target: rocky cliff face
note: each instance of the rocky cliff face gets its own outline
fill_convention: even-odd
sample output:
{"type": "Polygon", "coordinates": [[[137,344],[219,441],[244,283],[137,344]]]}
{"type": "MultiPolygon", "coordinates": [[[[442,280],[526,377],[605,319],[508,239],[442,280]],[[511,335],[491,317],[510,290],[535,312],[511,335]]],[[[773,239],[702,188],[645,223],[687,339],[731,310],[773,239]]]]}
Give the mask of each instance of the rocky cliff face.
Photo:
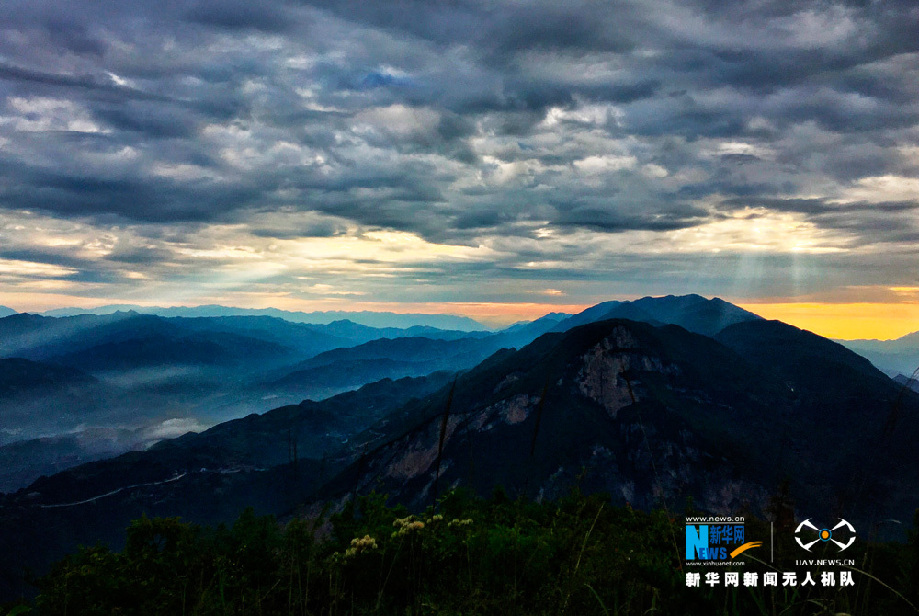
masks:
{"type": "Polygon", "coordinates": [[[533,363],[505,372],[514,360],[488,372],[471,374],[457,382],[457,399],[449,408],[432,409],[428,418],[364,456],[344,483],[359,491],[374,489],[390,493],[394,499],[419,507],[430,503],[435,493],[462,484],[485,494],[498,484],[512,494],[525,494],[538,498],[556,498],[578,485],[584,490],[609,492],[619,502],[641,507],[663,505],[683,507],[687,495],[710,511],[727,513],[744,506],[762,510],[768,499],[768,489],[739,475],[734,462],[725,460],[707,439],[701,438],[672,406],[707,413],[713,397],[655,337],[655,328],[635,323],[620,322],[594,331],[603,334],[597,339],[567,337],[533,358],[533,363]],[[458,395],[465,388],[491,395],[458,395]]]}
{"type": "Polygon", "coordinates": [[[679,367],[672,363],[664,364],[660,357],[650,356],[642,350],[637,339],[626,326],[620,325],[615,327],[610,335],[589,349],[580,359],[580,367],[575,378],[579,393],[596,402],[606,410],[611,418],[615,418],[619,410],[639,401],[642,395],[640,383],[632,381],[632,376],[642,372],[653,372],[669,376],[679,374],[679,367]]]}

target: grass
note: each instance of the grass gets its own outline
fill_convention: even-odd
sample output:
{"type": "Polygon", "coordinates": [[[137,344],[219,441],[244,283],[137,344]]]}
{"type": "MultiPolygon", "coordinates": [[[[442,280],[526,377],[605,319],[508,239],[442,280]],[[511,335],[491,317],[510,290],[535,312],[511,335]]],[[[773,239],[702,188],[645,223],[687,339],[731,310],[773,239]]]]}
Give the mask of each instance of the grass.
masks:
{"type": "MultiPolygon", "coordinates": [[[[435,508],[413,514],[403,508],[386,506],[384,496],[372,495],[353,500],[338,514],[318,520],[292,520],[285,524],[246,512],[230,527],[204,528],[173,519],[140,519],[130,525],[126,549],[115,553],[101,546],[83,548],[57,564],[50,574],[38,581],[39,595],[33,603],[0,608],[0,614],[186,614],[190,615],[271,614],[334,616],[373,614],[400,616],[499,615],[612,615],[676,614],[794,616],[826,614],[895,615],[917,613],[913,601],[919,570],[919,539],[900,545],[856,543],[854,558],[869,565],[855,569],[857,586],[846,588],[708,588],[687,588],[681,564],[673,554],[672,536],[681,534],[683,521],[660,509],[649,513],[610,506],[608,498],[573,493],[560,501],[540,503],[509,499],[499,490],[488,500],[455,491],[445,494],[435,508]]],[[[745,554],[748,571],[774,567],[745,554]]],[[[781,561],[774,568],[787,570],[781,561]]]]}

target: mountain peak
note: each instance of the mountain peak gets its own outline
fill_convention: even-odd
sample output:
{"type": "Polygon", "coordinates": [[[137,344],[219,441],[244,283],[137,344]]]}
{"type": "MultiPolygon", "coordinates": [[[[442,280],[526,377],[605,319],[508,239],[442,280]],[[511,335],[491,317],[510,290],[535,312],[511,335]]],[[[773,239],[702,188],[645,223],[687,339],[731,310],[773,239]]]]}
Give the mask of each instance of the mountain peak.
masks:
{"type": "Polygon", "coordinates": [[[573,327],[596,321],[614,318],[622,318],[656,324],[665,324],[678,325],[690,331],[712,337],[727,326],[742,322],[757,320],[762,318],[720,298],[708,299],[697,294],[679,296],[671,295],[660,297],[647,296],[633,301],[613,301],[600,303],[560,323],[553,331],[564,331],[573,327]]]}

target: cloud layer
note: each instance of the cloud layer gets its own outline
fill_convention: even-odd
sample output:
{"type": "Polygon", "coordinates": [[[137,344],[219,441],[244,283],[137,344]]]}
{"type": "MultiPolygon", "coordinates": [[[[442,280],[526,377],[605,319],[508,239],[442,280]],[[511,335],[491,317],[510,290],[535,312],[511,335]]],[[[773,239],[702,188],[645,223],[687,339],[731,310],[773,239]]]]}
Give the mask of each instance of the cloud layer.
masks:
{"type": "Polygon", "coordinates": [[[382,3],[343,0],[244,2],[126,2],[8,2],[0,29],[0,297],[21,302],[38,293],[48,297],[251,304],[372,298],[377,301],[589,302],[612,295],[693,291],[737,297],[879,297],[886,289],[917,286],[916,240],[919,232],[919,11],[914,2],[630,2],[406,1],[382,3]]]}

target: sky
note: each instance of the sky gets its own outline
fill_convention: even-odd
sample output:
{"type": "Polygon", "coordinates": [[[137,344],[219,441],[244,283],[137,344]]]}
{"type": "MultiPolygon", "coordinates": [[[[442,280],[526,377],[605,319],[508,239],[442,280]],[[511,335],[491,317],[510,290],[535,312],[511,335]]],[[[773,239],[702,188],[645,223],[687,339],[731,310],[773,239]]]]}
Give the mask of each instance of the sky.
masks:
{"type": "Polygon", "coordinates": [[[914,0],[789,2],[785,0],[575,1],[422,0],[281,2],[241,0],[144,2],[5,0],[0,30],[0,303],[21,311],[104,304],[269,306],[297,310],[378,310],[462,313],[493,323],[534,317],[549,311],[573,312],[600,301],[687,292],[724,298],[759,313],[839,337],[894,337],[919,329],[919,7],[914,0]]]}

